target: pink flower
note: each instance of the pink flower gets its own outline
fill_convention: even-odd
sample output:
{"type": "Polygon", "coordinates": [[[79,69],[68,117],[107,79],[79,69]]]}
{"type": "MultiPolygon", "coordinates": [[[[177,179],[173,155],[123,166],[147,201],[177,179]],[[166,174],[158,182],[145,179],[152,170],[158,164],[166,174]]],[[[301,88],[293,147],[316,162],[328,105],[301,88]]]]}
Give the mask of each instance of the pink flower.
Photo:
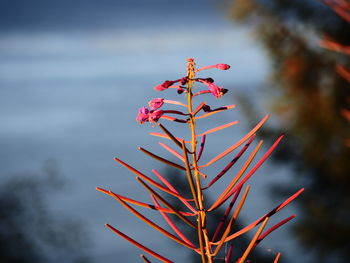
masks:
{"type": "Polygon", "coordinates": [[[200,82],[205,83],[203,82],[209,83],[213,83],[214,81],[214,79],[213,79],[209,77],[210,78],[198,78],[194,80],[200,82]]]}
{"type": "Polygon", "coordinates": [[[161,107],[164,103],[164,99],[162,98],[155,98],[148,102],[149,106],[152,109],[150,110],[155,110],[161,107]]]}
{"type": "Polygon", "coordinates": [[[214,66],[218,69],[223,70],[227,70],[231,67],[227,64],[217,64],[214,66]]]}
{"type": "Polygon", "coordinates": [[[209,83],[208,87],[209,87],[210,92],[217,98],[221,98],[225,93],[227,93],[228,90],[226,89],[221,88],[223,87],[219,87],[213,83],[209,83]]]}
{"type": "Polygon", "coordinates": [[[158,91],[162,91],[168,88],[174,84],[175,83],[179,81],[180,80],[172,81],[167,80],[161,84],[154,87],[154,89],[158,91]]]}
{"type": "Polygon", "coordinates": [[[222,70],[227,70],[231,67],[227,64],[220,63],[218,64],[213,65],[205,66],[197,70],[197,72],[200,71],[209,69],[216,68],[222,70]]]}
{"type": "Polygon", "coordinates": [[[164,113],[162,110],[154,110],[156,111],[151,111],[151,113],[149,115],[149,121],[152,122],[158,122],[158,121],[160,118],[164,113]]]}
{"type": "Polygon", "coordinates": [[[136,118],[136,120],[142,124],[146,122],[158,122],[158,121],[164,113],[162,110],[153,110],[149,111],[146,107],[142,107],[141,109],[140,107],[138,114],[136,118]]]}
{"type": "Polygon", "coordinates": [[[214,80],[211,78],[204,79],[200,78],[197,78],[196,81],[198,81],[204,84],[209,87],[209,91],[217,98],[221,98],[228,90],[221,87],[218,87],[215,83],[214,85],[214,80]]]}
{"type": "Polygon", "coordinates": [[[149,111],[146,107],[142,107],[141,109],[140,107],[138,114],[136,118],[137,121],[141,123],[139,124],[143,124],[143,123],[148,121],[149,117],[149,111]]]}
{"type": "Polygon", "coordinates": [[[154,89],[158,91],[162,91],[169,88],[171,86],[178,82],[180,82],[181,85],[183,85],[187,84],[188,80],[187,76],[180,79],[172,81],[168,80],[167,80],[161,84],[154,87],[154,89]]]}

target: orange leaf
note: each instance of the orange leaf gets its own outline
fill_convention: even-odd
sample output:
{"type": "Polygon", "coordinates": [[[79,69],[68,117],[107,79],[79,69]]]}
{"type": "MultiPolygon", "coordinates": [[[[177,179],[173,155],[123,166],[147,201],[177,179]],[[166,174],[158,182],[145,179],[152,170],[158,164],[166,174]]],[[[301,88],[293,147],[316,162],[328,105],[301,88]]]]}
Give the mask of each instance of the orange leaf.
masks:
{"type": "Polygon", "coordinates": [[[245,190],[241,199],[238,205],[225,230],[214,252],[214,255],[217,255],[225,241],[231,230],[233,224],[236,220],[243,206],[249,191],[250,187],[250,185],[248,185],[245,190]]]}
{"type": "Polygon", "coordinates": [[[235,108],[237,106],[235,105],[228,105],[226,106],[225,106],[212,110],[209,112],[197,117],[194,118],[196,119],[200,119],[205,118],[209,116],[213,115],[217,113],[219,113],[226,110],[235,108]]]}
{"type": "Polygon", "coordinates": [[[253,248],[256,241],[259,237],[259,236],[263,230],[265,226],[266,225],[269,218],[267,217],[266,217],[263,223],[260,227],[256,233],[248,246],[243,255],[239,260],[238,263],[242,263],[246,261],[245,260],[250,253],[253,248]]]}
{"type": "Polygon", "coordinates": [[[281,256],[281,254],[279,251],[274,261],[274,263],[278,263],[279,260],[281,256]]]}
{"type": "Polygon", "coordinates": [[[196,135],[197,136],[201,136],[209,134],[223,129],[230,127],[239,123],[239,121],[233,121],[235,122],[231,122],[220,126],[218,126],[212,129],[206,131],[206,132],[196,135]]]}
{"type": "Polygon", "coordinates": [[[120,198],[116,195],[115,194],[115,198],[125,207],[132,213],[137,217],[166,236],[182,245],[192,249],[195,249],[195,246],[193,246],[181,240],[158,225],[149,219],[144,216],[140,213],[130,206],[120,198]]]}
{"type": "MultiPolygon", "coordinates": [[[[224,241],[227,242],[249,231],[257,225],[264,221],[267,217],[270,217],[279,211],[291,202],[301,194],[304,190],[304,188],[302,188],[294,194],[279,205],[266,214],[260,218],[242,229],[231,235],[227,237],[228,238],[224,241]]],[[[214,245],[218,243],[213,243],[214,245]]]]}
{"type": "MultiPolygon", "coordinates": [[[[153,205],[145,203],[129,198],[123,196],[107,190],[100,188],[95,188],[99,191],[111,196],[115,198],[115,196],[117,196],[124,201],[137,205],[143,207],[155,210],[161,210],[161,211],[166,213],[170,213],[174,214],[174,211],[169,209],[163,208],[157,208],[153,205]]],[[[191,213],[179,211],[183,216],[194,216],[197,214],[195,213],[191,213]]]]}
{"type": "Polygon", "coordinates": [[[252,136],[256,133],[256,132],[264,123],[267,119],[268,119],[269,115],[266,115],[253,129],[240,140],[231,146],[223,152],[214,158],[206,164],[198,167],[202,168],[200,167],[206,167],[214,163],[224,157],[228,154],[234,150],[246,141],[252,136]]]}
{"type": "MultiPolygon", "coordinates": [[[[150,135],[163,138],[172,140],[167,134],[152,132],[150,132],[149,135],[150,135]]],[[[182,140],[181,138],[177,137],[176,138],[174,137],[176,139],[180,141],[181,140],[182,140]]],[[[191,143],[191,141],[185,141],[185,143],[191,143]]]]}
{"type": "Polygon", "coordinates": [[[152,153],[145,149],[141,147],[137,148],[140,150],[151,157],[168,165],[176,168],[182,170],[187,170],[182,166],[172,162],[157,155],[152,153]]]}
{"type": "MultiPolygon", "coordinates": [[[[219,199],[220,199],[220,201],[216,201],[215,208],[219,207],[223,202],[224,202],[242,185],[255,173],[257,169],[261,167],[261,166],[271,154],[277,146],[282,139],[283,139],[284,135],[281,135],[276,141],[269,149],[259,161],[239,183],[223,198],[224,195],[221,195],[219,199]]],[[[233,186],[232,182],[231,184],[231,185],[233,186]]]]}
{"type": "Polygon", "coordinates": [[[134,173],[150,183],[163,191],[169,194],[178,197],[176,198],[180,198],[184,199],[184,197],[180,195],[179,194],[172,191],[170,191],[166,188],[156,182],[147,176],[137,170],[131,166],[126,163],[115,157],[114,160],[118,162],[128,169],[132,171],[134,173]]]}
{"type": "Polygon", "coordinates": [[[183,156],[173,149],[167,145],[161,142],[159,142],[160,145],[168,151],[178,158],[182,161],[184,162],[184,160],[183,156]]]}
{"type": "MultiPolygon", "coordinates": [[[[263,142],[262,139],[257,146],[244,164],[237,174],[226,188],[224,191],[220,196],[208,210],[208,211],[212,211],[220,206],[228,199],[230,195],[234,193],[233,189],[230,193],[230,190],[235,186],[238,181],[242,176],[253,160],[260,148],[263,142]]],[[[239,185],[241,186],[233,188],[238,190],[238,189],[242,187],[243,183],[241,183],[247,181],[246,177],[247,178],[250,178],[246,176],[241,182],[239,185]]]]}
{"type": "Polygon", "coordinates": [[[150,254],[163,262],[168,263],[174,263],[174,262],[162,256],[148,248],[139,243],[125,234],[108,224],[105,225],[115,233],[122,237],[137,247],[146,252],[150,254]]]}
{"type": "MultiPolygon", "coordinates": [[[[169,182],[154,169],[152,169],[152,171],[170,190],[174,192],[179,194],[179,193],[169,182]]],[[[180,201],[190,209],[193,213],[197,214],[197,212],[184,198],[180,198],[180,201]]],[[[193,199],[189,200],[192,201],[193,201],[193,199]]]]}
{"type": "MultiPolygon", "coordinates": [[[[194,250],[196,249],[195,246],[181,231],[174,223],[166,213],[160,211],[161,214],[166,221],[169,225],[180,238],[190,246],[194,250]]],[[[160,206],[160,205],[156,199],[152,194],[151,197],[157,208],[161,207],[160,206]]]]}
{"type": "Polygon", "coordinates": [[[226,165],[224,169],[210,182],[207,186],[203,188],[203,190],[208,188],[211,186],[225,174],[239,159],[247,149],[255,138],[255,136],[256,138],[255,133],[246,144],[240,151],[232,160],[228,165],[226,165]]]}
{"type": "Polygon", "coordinates": [[[178,101],[170,100],[164,100],[164,103],[174,104],[175,105],[179,105],[187,108],[187,105],[184,104],[178,101]]]}
{"type": "Polygon", "coordinates": [[[179,218],[192,227],[196,229],[197,227],[189,220],[184,216],[175,208],[168,202],[158,194],[149,186],[140,178],[138,176],[136,179],[153,195],[159,200],[166,206],[176,214],[179,218]]]}
{"type": "Polygon", "coordinates": [[[191,116],[195,116],[202,108],[206,103],[204,100],[191,114],[193,115],[191,116]]]}

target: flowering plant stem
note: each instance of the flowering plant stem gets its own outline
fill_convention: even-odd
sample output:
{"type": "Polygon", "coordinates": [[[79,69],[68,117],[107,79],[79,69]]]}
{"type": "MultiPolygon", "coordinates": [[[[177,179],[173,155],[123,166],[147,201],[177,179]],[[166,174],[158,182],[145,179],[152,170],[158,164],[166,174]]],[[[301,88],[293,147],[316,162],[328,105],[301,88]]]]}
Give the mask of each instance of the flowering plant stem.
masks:
{"type": "MultiPolygon", "coordinates": [[[[204,147],[206,140],[206,136],[230,127],[238,123],[236,121],[214,127],[200,134],[196,134],[196,122],[200,120],[221,112],[235,108],[235,104],[212,109],[204,100],[194,109],[193,99],[201,95],[211,94],[219,100],[228,90],[217,86],[212,78],[197,78],[196,73],[203,70],[215,68],[225,71],[231,67],[226,64],[217,64],[197,69],[193,58],[187,60],[187,76],[173,81],[168,80],[154,88],[159,91],[175,88],[179,94],[186,93],[187,104],[178,101],[155,98],[149,102],[150,109],[143,107],[139,110],[136,120],[141,123],[150,122],[157,125],[164,133],[149,133],[152,135],[170,140],[182,150],[182,154],[162,142],[158,143],[170,153],[178,158],[183,163],[179,164],[139,147],[139,150],[151,157],[167,165],[186,172],[188,183],[192,197],[188,198],[188,193],[182,193],[178,191],[159,173],[153,169],[153,173],[162,181],[159,183],[118,158],[114,159],[137,176],[136,180],[150,193],[154,205],[134,200],[101,188],[96,189],[111,196],[119,202],[134,215],[167,237],[200,255],[202,263],[212,263],[218,259],[218,255],[224,244],[230,244],[229,249],[225,257],[225,262],[231,262],[233,246],[230,242],[256,227],[261,225],[241,257],[237,258],[235,262],[243,263],[253,249],[267,236],[272,232],[295,217],[294,215],[287,218],[274,225],[263,233],[264,228],[270,218],[303,192],[303,188],[262,217],[238,231],[232,233],[232,227],[241,211],[251,186],[246,185],[239,202],[232,215],[230,213],[236,202],[244,185],[272,153],[284,136],[279,137],[255,165],[249,170],[250,165],[263,144],[262,139],[246,160],[237,174],[227,182],[227,186],[210,207],[206,208],[204,204],[205,198],[204,191],[212,187],[217,181],[222,179],[236,162],[241,158],[256,137],[256,133],[268,118],[268,114],[251,130],[239,140],[205,164],[199,165],[200,159],[204,152],[204,147]],[[206,179],[207,175],[203,173],[202,169],[212,165],[221,159],[225,157],[245,143],[244,146],[226,166],[213,176],[209,184],[202,188],[201,181],[206,179]],[[135,205],[154,210],[160,213],[168,225],[175,233],[171,233],[133,208],[129,204],[135,205]],[[188,125],[191,137],[189,141],[175,135],[162,124],[159,120],[166,120],[188,125]],[[223,217],[217,224],[217,228],[214,234],[208,233],[207,220],[211,214],[226,202],[233,197],[223,217]],[[167,214],[172,214],[178,217],[185,226],[194,228],[197,232],[197,237],[187,237],[167,214]],[[161,191],[181,202],[189,212],[179,210],[157,191],[161,191]],[[159,110],[165,103],[187,108],[188,113],[177,110],[159,110]],[[208,89],[194,92],[196,82],[209,88],[208,89]],[[202,137],[199,150],[197,150],[198,137],[202,137]],[[178,117],[169,116],[164,114],[173,114],[178,117]],[[197,223],[192,222],[194,217],[197,223]],[[177,82],[181,85],[173,85],[177,82]]],[[[164,262],[174,262],[150,249],[108,224],[108,228],[118,235],[152,256],[164,262]]],[[[152,262],[144,255],[140,257],[146,262],[152,262]]],[[[279,261],[279,253],[274,262],[279,261]]]]}
{"type": "Polygon", "coordinates": [[[189,80],[187,86],[188,111],[190,115],[189,123],[191,132],[191,138],[192,164],[196,185],[196,194],[198,195],[193,197],[197,200],[197,208],[199,212],[197,217],[198,229],[198,237],[199,241],[202,260],[203,263],[212,263],[212,254],[209,241],[208,235],[206,229],[206,211],[204,210],[200,176],[199,175],[198,170],[196,150],[197,141],[196,136],[196,122],[195,117],[193,114],[193,108],[192,101],[193,95],[192,91],[193,83],[193,79],[195,79],[195,63],[193,59],[188,59],[188,69],[187,71],[189,80]]]}

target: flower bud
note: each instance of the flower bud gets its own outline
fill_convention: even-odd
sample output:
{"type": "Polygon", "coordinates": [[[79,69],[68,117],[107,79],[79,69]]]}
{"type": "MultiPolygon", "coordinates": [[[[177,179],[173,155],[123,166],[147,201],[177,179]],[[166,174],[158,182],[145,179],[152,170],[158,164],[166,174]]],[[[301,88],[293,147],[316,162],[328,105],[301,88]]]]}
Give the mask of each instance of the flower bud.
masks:
{"type": "Polygon", "coordinates": [[[214,66],[218,69],[223,70],[227,70],[231,67],[227,64],[217,64],[214,66]]]}
{"type": "Polygon", "coordinates": [[[157,122],[164,113],[162,110],[154,110],[156,111],[152,111],[149,115],[149,121],[153,122],[157,122]]]}
{"type": "Polygon", "coordinates": [[[142,124],[145,122],[147,122],[149,118],[149,110],[145,107],[143,107],[139,109],[138,114],[136,118],[136,120],[142,124]]]}
{"type": "Polygon", "coordinates": [[[155,90],[162,91],[168,88],[176,82],[178,81],[171,81],[167,80],[161,84],[154,87],[155,90]]]}
{"type": "Polygon", "coordinates": [[[162,98],[156,98],[152,99],[152,100],[148,102],[149,106],[151,109],[151,110],[155,110],[161,107],[164,103],[164,99],[162,98]]]}
{"type": "Polygon", "coordinates": [[[206,112],[210,112],[211,110],[210,106],[206,104],[202,106],[203,111],[206,112]]]}

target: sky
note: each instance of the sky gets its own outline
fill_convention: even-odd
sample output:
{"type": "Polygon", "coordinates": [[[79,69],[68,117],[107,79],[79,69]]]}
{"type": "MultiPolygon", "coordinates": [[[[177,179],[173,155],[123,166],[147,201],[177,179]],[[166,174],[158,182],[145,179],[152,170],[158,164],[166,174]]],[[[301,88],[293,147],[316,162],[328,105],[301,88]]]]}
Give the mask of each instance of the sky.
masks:
{"type": "MultiPolygon", "coordinates": [[[[105,229],[103,223],[110,223],[119,227],[140,240],[146,236],[147,246],[155,246],[177,262],[185,262],[187,256],[168,243],[159,243],[162,237],[155,235],[113,201],[94,190],[97,185],[124,194],[135,188],[134,176],[115,164],[112,157],[120,156],[147,171],[154,167],[162,168],[157,162],[146,158],[136,151],[139,145],[156,148],[157,141],[146,136],[153,128],[147,125],[139,126],[135,121],[137,109],[156,95],[152,87],[168,79],[176,78],[185,74],[185,60],[190,57],[195,57],[200,65],[227,63],[233,67],[229,72],[212,72],[230,92],[224,99],[213,103],[231,104],[237,102],[235,95],[241,94],[261,98],[269,68],[269,64],[265,54],[246,29],[237,26],[229,20],[220,1],[207,0],[179,1],[154,0],[110,1],[86,0],[40,1],[0,0],[0,121],[2,125],[0,129],[0,174],[8,177],[17,173],[38,171],[47,159],[54,159],[59,166],[61,175],[68,185],[61,195],[50,196],[48,202],[53,212],[78,218],[88,231],[93,245],[90,251],[91,257],[95,262],[110,261],[117,257],[121,262],[127,262],[132,254],[138,258],[139,251],[105,229]]],[[[252,214],[246,216],[254,218],[268,209],[265,185],[272,181],[286,180],[267,167],[264,172],[270,174],[268,178],[257,178],[258,193],[264,193],[266,197],[251,200],[252,214]]],[[[219,150],[233,140],[231,130],[212,140],[213,149],[219,150]]],[[[237,138],[250,127],[244,121],[233,136],[237,138]]],[[[136,198],[146,198],[136,189],[129,194],[136,198]]],[[[239,109],[234,113],[225,118],[241,118],[239,109]]],[[[218,118],[214,123],[221,124],[228,120],[218,118]]],[[[260,120],[267,112],[266,108],[256,120],[260,120]]],[[[258,98],[256,104],[262,103],[258,98]]]]}

